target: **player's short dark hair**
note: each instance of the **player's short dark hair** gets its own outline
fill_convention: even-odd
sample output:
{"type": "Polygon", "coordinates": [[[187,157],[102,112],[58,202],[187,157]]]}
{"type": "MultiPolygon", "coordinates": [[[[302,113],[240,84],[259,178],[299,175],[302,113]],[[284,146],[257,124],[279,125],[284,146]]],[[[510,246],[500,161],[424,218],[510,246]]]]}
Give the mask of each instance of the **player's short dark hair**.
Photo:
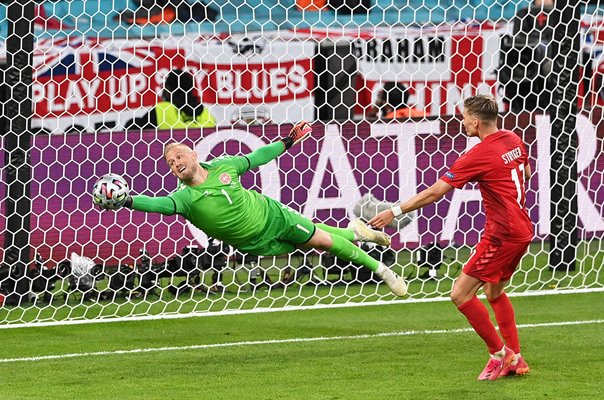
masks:
{"type": "Polygon", "coordinates": [[[468,98],[464,101],[464,109],[467,113],[472,115],[480,119],[485,121],[496,122],[497,120],[499,110],[498,109],[498,105],[496,99],[490,95],[479,94],[468,98]]]}

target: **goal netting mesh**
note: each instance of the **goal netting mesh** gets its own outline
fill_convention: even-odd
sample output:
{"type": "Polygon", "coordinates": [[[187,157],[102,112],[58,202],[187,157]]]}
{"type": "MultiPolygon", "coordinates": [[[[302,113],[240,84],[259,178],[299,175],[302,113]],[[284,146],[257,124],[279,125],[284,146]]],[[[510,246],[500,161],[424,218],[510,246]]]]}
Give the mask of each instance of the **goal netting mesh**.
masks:
{"type": "MultiPolygon", "coordinates": [[[[127,210],[108,212],[93,207],[90,188],[99,176],[111,172],[124,176],[135,194],[166,196],[178,186],[163,158],[163,145],[173,141],[192,144],[201,160],[250,152],[283,136],[299,120],[309,121],[314,131],[309,139],[272,162],[242,176],[243,186],[262,192],[316,221],[342,227],[358,215],[365,217],[381,203],[401,201],[435,183],[461,154],[476,143],[463,134],[461,119],[463,98],[478,93],[491,93],[499,99],[502,126],[519,134],[527,144],[534,176],[527,184],[527,207],[535,228],[535,239],[508,286],[509,293],[603,290],[604,162],[602,125],[604,24],[598,4],[580,8],[577,91],[572,98],[578,110],[567,115],[576,125],[574,192],[561,195],[575,200],[576,225],[553,226],[561,191],[551,190],[561,164],[554,154],[553,110],[566,83],[548,79],[561,55],[553,52],[562,22],[552,24],[550,1],[540,7],[529,1],[385,0],[266,0],[46,1],[34,3],[34,47],[30,59],[32,113],[27,131],[31,140],[10,142],[12,113],[3,113],[0,201],[0,323],[2,327],[126,318],[149,318],[302,307],[315,307],[445,298],[481,233],[485,220],[477,185],[467,185],[419,211],[398,228],[386,228],[393,240],[391,248],[365,247],[367,251],[407,278],[411,299],[397,299],[367,270],[313,250],[280,257],[252,257],[211,239],[183,219],[127,210]],[[169,118],[160,113],[161,105],[174,101],[165,80],[174,71],[189,71],[194,79],[192,95],[215,119],[215,126],[201,128],[197,119],[182,115],[169,118]],[[558,234],[568,237],[573,263],[552,265],[550,249],[558,234]],[[21,191],[12,189],[15,155],[24,153],[21,191]],[[393,117],[386,107],[390,102],[396,110],[393,117]]],[[[0,4],[0,55],[6,71],[13,57],[5,43],[12,30],[6,4],[0,4]]],[[[11,101],[11,86],[2,72],[2,103],[11,101]]]]}

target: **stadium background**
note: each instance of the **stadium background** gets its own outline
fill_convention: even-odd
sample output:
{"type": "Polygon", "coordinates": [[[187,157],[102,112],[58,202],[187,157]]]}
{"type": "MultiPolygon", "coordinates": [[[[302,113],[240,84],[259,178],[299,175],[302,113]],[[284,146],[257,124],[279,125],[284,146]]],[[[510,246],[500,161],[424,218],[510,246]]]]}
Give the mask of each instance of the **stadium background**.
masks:
{"type": "Polygon", "coordinates": [[[40,1],[31,16],[35,37],[32,58],[16,72],[6,65],[8,25],[5,3],[27,3],[22,1],[0,3],[0,77],[18,79],[14,88],[1,86],[5,113],[0,134],[0,258],[0,382],[2,399],[298,399],[482,399],[495,396],[506,399],[593,399],[601,397],[603,331],[604,133],[602,129],[602,9],[591,4],[581,10],[580,47],[557,52],[562,56],[582,53],[575,63],[580,69],[577,93],[572,90],[573,79],[557,80],[555,88],[570,93],[570,102],[578,105],[575,142],[557,141],[575,132],[573,107],[560,116],[561,98],[549,104],[549,112],[508,112],[496,71],[516,12],[529,1],[375,0],[369,14],[299,11],[292,0],[208,1],[220,11],[216,21],[125,26],[113,18],[135,4],[129,1],[40,1]],[[501,102],[502,125],[519,133],[528,144],[535,176],[528,185],[527,204],[537,235],[508,289],[515,306],[524,355],[531,366],[531,375],[486,385],[475,378],[486,357],[479,339],[447,300],[451,285],[478,238],[484,221],[476,187],[469,185],[420,212],[413,223],[399,232],[392,229],[397,271],[410,281],[410,298],[394,299],[385,287],[331,263],[317,253],[240,263],[232,260],[222,272],[223,292],[172,289],[197,277],[210,286],[214,268],[160,277],[153,292],[144,292],[141,281],[127,278],[142,272],[142,247],[159,267],[189,244],[207,245],[205,236],[178,219],[128,212],[102,213],[92,208],[90,189],[97,177],[110,171],[125,175],[136,193],[164,196],[177,185],[160,159],[165,141],[185,139],[204,157],[247,152],[288,132],[292,123],[304,117],[313,123],[313,137],[255,173],[243,176],[244,184],[280,200],[314,219],[345,226],[359,197],[370,193],[380,200],[397,201],[432,184],[463,151],[475,143],[461,134],[460,105],[464,97],[477,91],[496,94],[501,102]],[[185,67],[195,72],[202,99],[219,120],[218,128],[123,133],[124,122],[154,106],[168,70],[185,67]],[[390,121],[364,118],[383,81],[401,80],[411,88],[411,101],[426,112],[426,118],[390,121]],[[92,276],[70,274],[39,288],[40,266],[52,271],[73,252],[102,264],[104,277],[79,291],[92,276]],[[444,247],[441,261],[422,263],[418,256],[434,240],[444,247]],[[555,246],[576,235],[567,245],[573,262],[552,263],[555,246]],[[31,129],[21,124],[14,108],[31,97],[31,129]],[[569,207],[570,225],[553,221],[563,200],[576,199],[576,207],[569,207]],[[259,125],[247,126],[238,119],[241,113],[255,116],[259,125]],[[569,169],[567,192],[556,187],[569,169]],[[396,57],[388,61],[390,49],[409,46],[396,57]],[[18,83],[27,88],[25,97],[16,98],[18,83]],[[262,270],[274,280],[262,286],[262,270]],[[28,66],[33,68],[31,86],[27,81],[28,66]],[[293,280],[286,283],[284,273],[293,271],[293,280]]]}

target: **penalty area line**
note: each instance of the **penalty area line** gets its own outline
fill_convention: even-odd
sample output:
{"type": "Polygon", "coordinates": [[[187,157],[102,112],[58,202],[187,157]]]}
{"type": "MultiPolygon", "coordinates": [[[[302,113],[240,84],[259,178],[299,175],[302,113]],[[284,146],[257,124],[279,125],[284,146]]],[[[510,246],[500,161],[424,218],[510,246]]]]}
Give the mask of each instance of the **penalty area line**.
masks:
{"type": "MultiPolygon", "coordinates": [[[[343,336],[312,337],[306,338],[273,339],[265,340],[232,342],[183,346],[173,346],[153,348],[145,348],[120,350],[74,353],[61,354],[14,358],[8,358],[0,359],[0,364],[4,364],[33,361],[60,360],[64,359],[118,355],[126,355],[143,353],[166,352],[221,348],[264,345],[298,343],[365,339],[389,337],[444,334],[473,332],[473,328],[458,328],[456,329],[420,330],[414,330],[343,336]]],[[[518,329],[523,329],[568,326],[602,324],[604,320],[596,319],[597,320],[566,321],[526,324],[517,325],[518,329]]]]}

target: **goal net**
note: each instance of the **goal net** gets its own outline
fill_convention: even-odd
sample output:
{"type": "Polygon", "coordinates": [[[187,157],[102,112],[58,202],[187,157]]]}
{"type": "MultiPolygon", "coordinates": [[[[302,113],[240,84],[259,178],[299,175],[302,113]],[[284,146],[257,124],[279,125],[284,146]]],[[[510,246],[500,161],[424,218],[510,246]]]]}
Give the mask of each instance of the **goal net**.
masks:
{"type": "Polygon", "coordinates": [[[523,0],[500,2],[413,0],[296,0],[46,1],[34,3],[24,0],[0,6],[0,46],[3,117],[0,198],[0,327],[139,318],[153,318],[294,308],[445,299],[479,238],[485,222],[478,185],[469,184],[385,230],[392,238],[392,248],[362,247],[408,279],[409,299],[398,299],[368,270],[317,251],[301,251],[278,257],[254,257],[210,238],[181,217],[131,211],[101,211],[92,205],[91,188],[98,177],[111,172],[125,177],[134,195],[165,196],[176,190],[178,183],[163,159],[163,146],[171,141],[191,144],[202,161],[226,155],[241,155],[280,139],[299,120],[309,121],[314,129],[310,138],[273,161],[241,177],[243,185],[279,201],[315,221],[345,228],[353,217],[370,217],[383,204],[402,201],[435,183],[464,151],[478,143],[462,133],[462,99],[477,93],[491,93],[499,100],[502,127],[516,132],[527,144],[534,176],[527,184],[527,207],[535,228],[534,240],[509,284],[508,293],[553,293],[604,289],[604,161],[602,124],[604,24],[598,4],[583,7],[576,13],[558,12],[565,2],[537,4],[523,0]],[[33,8],[33,51],[27,53],[22,23],[33,8]],[[26,64],[19,66],[19,52],[26,51],[26,64]],[[20,98],[14,82],[26,88],[20,98]]]}

